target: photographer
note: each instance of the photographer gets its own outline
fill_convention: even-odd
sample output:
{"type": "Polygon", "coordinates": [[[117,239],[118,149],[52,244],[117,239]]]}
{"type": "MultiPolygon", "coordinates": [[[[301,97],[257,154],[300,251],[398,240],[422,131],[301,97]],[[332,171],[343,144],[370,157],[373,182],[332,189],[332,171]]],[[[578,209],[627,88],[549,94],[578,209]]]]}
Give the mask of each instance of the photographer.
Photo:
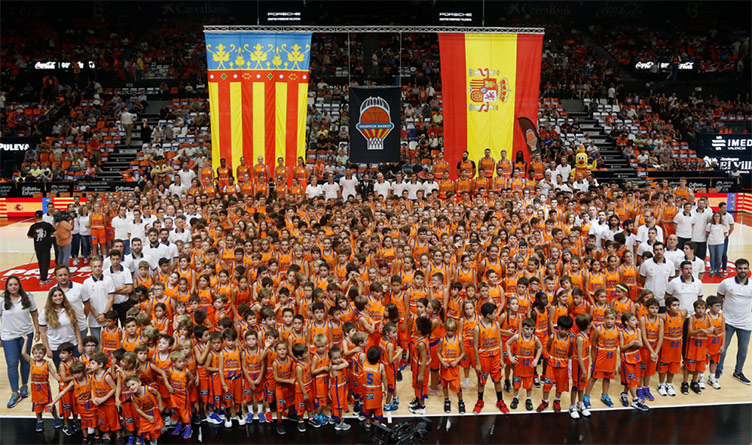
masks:
{"type": "Polygon", "coordinates": [[[62,211],[55,215],[55,235],[59,251],[59,256],[56,261],[58,265],[67,265],[71,256],[72,244],[73,216],[69,211],[62,211]]]}

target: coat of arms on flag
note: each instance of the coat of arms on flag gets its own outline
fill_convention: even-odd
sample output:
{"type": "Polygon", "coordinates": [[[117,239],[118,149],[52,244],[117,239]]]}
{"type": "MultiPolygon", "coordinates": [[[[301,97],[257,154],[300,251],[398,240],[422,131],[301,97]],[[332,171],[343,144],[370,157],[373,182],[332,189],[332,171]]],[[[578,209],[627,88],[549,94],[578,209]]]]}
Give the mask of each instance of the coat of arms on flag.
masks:
{"type": "Polygon", "coordinates": [[[486,68],[482,69],[468,69],[469,87],[469,111],[476,111],[480,112],[498,109],[498,102],[503,103],[507,102],[511,90],[507,78],[498,79],[499,71],[486,68]]]}

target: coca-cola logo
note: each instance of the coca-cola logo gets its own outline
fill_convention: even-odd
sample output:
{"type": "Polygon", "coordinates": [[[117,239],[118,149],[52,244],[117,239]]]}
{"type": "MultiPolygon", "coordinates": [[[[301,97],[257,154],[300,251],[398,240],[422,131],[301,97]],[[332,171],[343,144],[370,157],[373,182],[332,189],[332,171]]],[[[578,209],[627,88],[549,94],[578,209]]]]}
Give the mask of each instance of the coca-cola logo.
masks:
{"type": "Polygon", "coordinates": [[[636,3],[628,3],[621,5],[605,5],[599,8],[596,12],[596,17],[603,18],[609,17],[624,18],[635,18],[639,16],[643,13],[643,5],[636,3]]]}

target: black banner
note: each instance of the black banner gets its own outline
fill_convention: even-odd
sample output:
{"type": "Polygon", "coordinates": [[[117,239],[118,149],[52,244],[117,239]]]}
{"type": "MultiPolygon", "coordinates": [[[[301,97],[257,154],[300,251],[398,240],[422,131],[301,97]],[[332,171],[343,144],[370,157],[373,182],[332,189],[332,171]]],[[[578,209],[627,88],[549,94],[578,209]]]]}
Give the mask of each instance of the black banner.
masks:
{"type": "Polygon", "coordinates": [[[2,170],[0,174],[3,178],[11,178],[13,173],[20,170],[27,151],[36,147],[37,142],[37,138],[33,137],[0,137],[0,169],[2,170]]]}
{"type": "Polygon", "coordinates": [[[60,194],[71,194],[77,192],[88,192],[92,193],[101,192],[132,192],[136,186],[143,190],[143,183],[124,181],[100,181],[87,183],[83,182],[78,183],[70,181],[64,181],[30,182],[16,182],[0,183],[0,198],[6,198],[10,197],[21,198],[29,198],[35,195],[41,194],[46,197],[54,197],[60,194]]]}
{"type": "Polygon", "coordinates": [[[737,168],[740,172],[745,173],[752,172],[752,135],[746,134],[698,134],[694,143],[694,148],[697,152],[699,157],[703,158],[708,162],[717,161],[719,167],[722,171],[729,172],[737,168]]]}
{"type": "Polygon", "coordinates": [[[369,163],[400,162],[400,130],[401,100],[399,87],[351,87],[349,91],[350,96],[350,161],[358,163],[369,163]]]}

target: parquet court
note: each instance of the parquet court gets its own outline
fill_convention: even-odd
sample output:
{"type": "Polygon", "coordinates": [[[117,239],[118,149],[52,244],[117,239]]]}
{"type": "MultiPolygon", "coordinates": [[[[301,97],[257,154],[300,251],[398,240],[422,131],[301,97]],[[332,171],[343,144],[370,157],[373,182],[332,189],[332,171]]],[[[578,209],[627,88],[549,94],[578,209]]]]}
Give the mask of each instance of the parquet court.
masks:
{"type": "MultiPolygon", "coordinates": [[[[693,394],[683,395],[679,392],[681,376],[676,376],[674,380],[677,396],[673,397],[659,397],[653,384],[652,392],[656,397],[655,402],[647,403],[652,407],[677,407],[697,405],[718,405],[748,403],[752,400],[752,388],[741,383],[731,377],[736,355],[736,338],[733,339],[726,358],[724,374],[720,381],[723,389],[715,390],[709,387],[700,395],[693,394]]],[[[0,227],[0,270],[6,270],[18,265],[36,262],[31,241],[25,237],[31,221],[11,221],[0,227]]],[[[752,260],[752,217],[746,216],[741,222],[737,218],[736,228],[732,236],[729,248],[729,262],[741,257],[752,260]]],[[[10,394],[10,390],[6,375],[6,365],[4,359],[0,361],[0,417],[33,418],[30,398],[25,399],[13,409],[7,409],[6,404],[10,394]]],[[[400,398],[400,410],[394,413],[394,418],[412,416],[406,406],[413,398],[409,369],[406,369],[404,380],[398,384],[398,394],[400,398]]],[[[427,415],[443,415],[443,397],[440,392],[428,398],[427,415]]],[[[486,386],[485,397],[486,405],[482,414],[497,414],[493,384],[489,381],[486,386]]],[[[469,417],[476,400],[475,379],[471,370],[470,387],[464,391],[464,397],[469,417]]],[[[622,387],[616,381],[611,384],[610,396],[616,405],[612,410],[620,409],[619,396],[622,387]]],[[[594,410],[609,410],[599,400],[600,384],[594,386],[592,404],[594,410]]],[[[715,293],[718,284],[704,284],[705,297],[715,293]]],[[[541,402],[541,389],[535,388],[532,397],[535,408],[541,402]]],[[[34,293],[38,307],[42,308],[46,294],[42,292],[34,293]]],[[[744,370],[746,376],[752,376],[752,357],[748,357],[744,370]]],[[[562,409],[566,410],[569,405],[569,395],[565,394],[562,399],[562,409]]],[[[526,413],[522,396],[520,405],[514,413],[526,413]]],[[[457,413],[456,397],[451,395],[453,414],[457,413]]],[[[504,398],[508,405],[511,400],[511,394],[504,392],[504,398]]],[[[58,385],[52,385],[54,397],[58,385]]],[[[0,281],[4,287],[4,276],[0,281]]],[[[658,382],[655,376],[651,382],[658,382]]],[[[49,419],[49,413],[44,416],[49,419]]],[[[553,400],[553,393],[549,401],[553,400]]],[[[4,442],[0,436],[0,443],[4,442]]]]}

